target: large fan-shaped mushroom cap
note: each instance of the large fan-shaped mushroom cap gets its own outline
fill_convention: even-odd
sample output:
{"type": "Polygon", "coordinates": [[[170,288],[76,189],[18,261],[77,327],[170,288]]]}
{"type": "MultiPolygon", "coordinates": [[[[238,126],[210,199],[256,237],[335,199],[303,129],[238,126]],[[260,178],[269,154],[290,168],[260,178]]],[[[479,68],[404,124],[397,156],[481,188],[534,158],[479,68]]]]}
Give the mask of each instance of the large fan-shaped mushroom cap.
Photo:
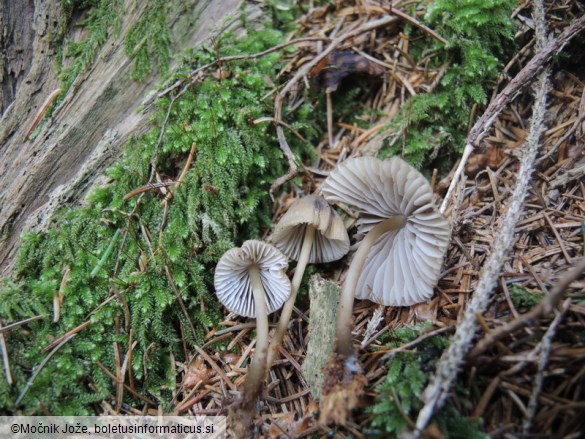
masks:
{"type": "Polygon", "coordinates": [[[258,267],[266,298],[266,306],[269,314],[280,308],[290,295],[291,291],[291,284],[285,272],[288,265],[287,257],[270,244],[255,240],[250,240],[243,243],[242,247],[230,249],[220,259],[216,267],[214,281],[217,296],[221,303],[229,310],[241,316],[255,318],[256,310],[249,273],[249,269],[254,266],[258,267]]]}
{"type": "Polygon", "coordinates": [[[357,224],[359,232],[365,234],[378,223],[394,216],[404,216],[407,222],[403,228],[384,233],[372,246],[357,284],[355,296],[360,299],[368,299],[386,306],[407,306],[424,301],[431,297],[439,276],[443,258],[448,246],[450,231],[448,222],[439,212],[434,204],[431,186],[422,174],[397,156],[384,161],[371,157],[360,157],[345,161],[332,171],[320,188],[327,201],[345,203],[359,209],[360,215],[357,224]]]}
{"type": "Polygon", "coordinates": [[[290,206],[275,228],[271,240],[282,252],[294,260],[298,260],[300,255],[307,225],[313,226],[316,231],[308,262],[313,263],[323,263],[341,259],[349,250],[349,238],[344,224],[341,218],[322,197],[314,195],[308,195],[297,200],[290,206]]]}

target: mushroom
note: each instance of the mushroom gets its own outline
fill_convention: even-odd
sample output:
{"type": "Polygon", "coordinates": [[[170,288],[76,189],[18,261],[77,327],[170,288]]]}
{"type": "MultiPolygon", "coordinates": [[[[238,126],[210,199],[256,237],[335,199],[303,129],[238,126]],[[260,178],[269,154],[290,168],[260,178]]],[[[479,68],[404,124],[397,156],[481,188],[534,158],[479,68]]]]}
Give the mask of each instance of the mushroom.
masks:
{"type": "MultiPolygon", "coordinates": [[[[331,172],[320,188],[326,201],[345,203],[356,208],[360,213],[357,223],[359,233],[364,235],[350,265],[343,288],[337,316],[335,350],[328,369],[335,364],[344,366],[343,373],[329,371],[339,376],[346,376],[347,372],[353,375],[359,374],[359,365],[352,345],[351,332],[352,311],[354,296],[388,306],[407,306],[424,301],[431,297],[440,273],[444,254],[448,246],[450,231],[448,223],[435,206],[432,189],[424,176],[397,156],[384,161],[371,157],[360,157],[347,160],[331,172]]],[[[324,389],[325,393],[330,392],[340,380],[329,380],[329,389],[324,389]]],[[[346,405],[345,410],[352,409],[346,405]]]]}
{"type": "Polygon", "coordinates": [[[344,224],[341,218],[321,196],[309,195],[295,201],[283,216],[275,228],[271,240],[280,250],[290,258],[298,261],[292,281],[292,292],[284,307],[268,351],[268,359],[267,366],[269,369],[276,355],[277,348],[281,343],[291,317],[295,301],[307,263],[326,263],[342,258],[349,250],[349,238],[344,224]]]}
{"type": "Polygon", "coordinates": [[[241,316],[256,318],[257,332],[256,351],[253,359],[249,367],[244,386],[244,407],[248,403],[252,404],[258,396],[266,370],[266,358],[268,346],[268,315],[280,308],[290,295],[291,289],[291,284],[285,272],[288,265],[288,259],[280,251],[271,245],[257,240],[250,240],[243,243],[242,247],[229,250],[221,257],[216,267],[214,281],[217,296],[221,303],[229,310],[241,316]]]}

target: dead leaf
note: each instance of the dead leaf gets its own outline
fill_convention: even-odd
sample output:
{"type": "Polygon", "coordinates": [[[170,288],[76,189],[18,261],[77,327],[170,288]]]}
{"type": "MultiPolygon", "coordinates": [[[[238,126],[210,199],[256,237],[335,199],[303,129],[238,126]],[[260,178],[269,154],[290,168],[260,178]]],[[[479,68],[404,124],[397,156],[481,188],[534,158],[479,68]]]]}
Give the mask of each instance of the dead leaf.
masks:
{"type": "Polygon", "coordinates": [[[198,383],[203,382],[201,383],[206,384],[213,374],[213,371],[209,368],[207,366],[203,358],[201,357],[197,357],[186,366],[184,370],[183,386],[186,388],[191,388],[195,387],[198,383]]]}
{"type": "Polygon", "coordinates": [[[340,52],[334,52],[322,60],[309,71],[309,76],[315,85],[321,88],[325,88],[330,91],[335,91],[338,87],[343,79],[351,75],[366,75],[378,77],[385,75],[386,69],[361,55],[352,52],[342,51],[340,52]]]}

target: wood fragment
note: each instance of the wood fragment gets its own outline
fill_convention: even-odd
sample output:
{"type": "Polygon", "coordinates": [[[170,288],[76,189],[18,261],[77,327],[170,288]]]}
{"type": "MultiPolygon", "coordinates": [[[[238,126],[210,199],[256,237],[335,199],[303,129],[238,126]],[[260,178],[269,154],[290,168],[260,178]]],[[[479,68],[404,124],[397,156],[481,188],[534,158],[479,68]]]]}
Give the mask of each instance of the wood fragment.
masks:
{"type": "Polygon", "coordinates": [[[59,97],[61,93],[61,89],[59,88],[51,92],[40,107],[35,116],[29,128],[24,136],[24,141],[28,141],[30,136],[42,120],[44,118],[45,114],[48,109],[55,101],[59,97]]]}
{"type": "Polygon", "coordinates": [[[318,276],[313,276],[310,281],[309,292],[311,307],[309,330],[309,343],[307,349],[307,355],[302,366],[303,374],[310,386],[311,393],[316,400],[320,399],[322,386],[324,381],[323,369],[326,365],[333,348],[333,344],[335,332],[335,324],[337,305],[340,294],[340,288],[336,283],[325,280],[318,276]]]}

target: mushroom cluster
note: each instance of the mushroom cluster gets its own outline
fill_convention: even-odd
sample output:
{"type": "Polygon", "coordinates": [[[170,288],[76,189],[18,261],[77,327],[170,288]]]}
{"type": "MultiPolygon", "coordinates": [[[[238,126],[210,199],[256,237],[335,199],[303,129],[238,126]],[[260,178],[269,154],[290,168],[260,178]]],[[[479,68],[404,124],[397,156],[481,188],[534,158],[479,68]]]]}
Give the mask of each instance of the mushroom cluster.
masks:
{"type": "Polygon", "coordinates": [[[355,405],[363,386],[360,367],[353,346],[351,334],[353,298],[366,299],[387,306],[408,306],[430,299],[437,281],[450,234],[449,225],[434,204],[432,188],[422,174],[397,157],[383,161],[372,157],[361,157],[347,160],[331,172],[320,188],[322,196],[310,195],[296,200],[277,224],[271,238],[273,246],[260,241],[246,241],[241,248],[231,249],[222,256],[215,270],[215,287],[219,300],[230,310],[241,316],[256,318],[257,326],[256,351],[244,383],[243,406],[250,408],[255,403],[265,376],[276,356],[290,320],[296,296],[307,264],[329,262],[342,258],[349,250],[349,238],[343,221],[328,203],[342,203],[357,209],[357,247],[345,279],[337,316],[335,349],[326,370],[327,374],[323,391],[322,420],[343,423],[346,415],[355,405]],[[285,304],[272,340],[268,341],[268,315],[285,304]],[[292,282],[286,277],[288,258],[298,260],[292,282]]]}

